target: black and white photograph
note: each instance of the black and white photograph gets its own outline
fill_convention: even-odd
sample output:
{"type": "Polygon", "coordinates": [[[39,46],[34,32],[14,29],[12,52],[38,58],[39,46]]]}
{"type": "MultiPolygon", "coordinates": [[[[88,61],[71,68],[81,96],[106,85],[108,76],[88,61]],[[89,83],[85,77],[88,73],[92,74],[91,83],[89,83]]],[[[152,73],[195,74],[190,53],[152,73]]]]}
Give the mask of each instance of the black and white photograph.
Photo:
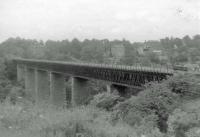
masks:
{"type": "Polygon", "coordinates": [[[200,0],[0,0],[0,137],[200,137],[200,0]]]}

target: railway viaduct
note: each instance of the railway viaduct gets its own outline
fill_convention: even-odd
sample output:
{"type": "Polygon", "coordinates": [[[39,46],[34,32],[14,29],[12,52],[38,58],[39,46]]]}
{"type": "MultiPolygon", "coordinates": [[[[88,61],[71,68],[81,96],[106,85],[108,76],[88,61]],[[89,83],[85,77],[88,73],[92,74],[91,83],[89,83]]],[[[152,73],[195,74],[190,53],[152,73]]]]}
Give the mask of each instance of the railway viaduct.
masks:
{"type": "Polygon", "coordinates": [[[169,76],[173,75],[172,70],[164,68],[137,67],[131,66],[114,65],[100,64],[77,63],[71,62],[54,61],[26,59],[19,58],[13,60],[17,65],[17,80],[19,81],[23,80],[25,84],[25,90],[28,96],[32,97],[36,103],[45,102],[50,103],[56,106],[64,106],[66,102],[66,96],[71,96],[68,98],[71,98],[70,103],[74,106],[81,105],[87,98],[90,93],[87,88],[88,86],[88,81],[92,79],[105,81],[108,82],[107,89],[110,90],[114,88],[117,90],[124,89],[122,88],[127,87],[142,88],[145,83],[153,81],[160,81],[167,78],[169,76]],[[65,79],[70,76],[72,78],[71,93],[66,93],[65,86],[65,79]]]}

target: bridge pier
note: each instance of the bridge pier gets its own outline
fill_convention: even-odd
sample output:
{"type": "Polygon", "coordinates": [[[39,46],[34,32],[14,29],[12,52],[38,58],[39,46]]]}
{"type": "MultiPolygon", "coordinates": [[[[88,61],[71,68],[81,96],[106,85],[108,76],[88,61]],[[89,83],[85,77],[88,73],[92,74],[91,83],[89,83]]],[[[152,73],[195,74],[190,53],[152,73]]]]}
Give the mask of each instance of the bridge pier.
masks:
{"type": "Polygon", "coordinates": [[[19,82],[23,80],[24,80],[24,76],[25,70],[24,65],[17,64],[17,81],[19,82]]]}
{"type": "Polygon", "coordinates": [[[49,79],[50,79],[49,77],[49,73],[48,71],[40,70],[36,70],[36,86],[35,84],[36,88],[35,86],[36,90],[36,103],[47,103],[49,102],[50,94],[49,79]]]}
{"type": "Polygon", "coordinates": [[[35,71],[36,73],[35,69],[31,68],[28,68],[26,65],[25,70],[25,91],[27,96],[31,101],[35,102],[36,96],[37,95],[36,92],[36,78],[35,71]]]}
{"type": "Polygon", "coordinates": [[[85,103],[86,103],[87,100],[90,94],[89,85],[89,83],[87,79],[80,78],[76,77],[72,77],[72,106],[83,105],[85,103]]]}
{"type": "Polygon", "coordinates": [[[51,102],[53,105],[63,107],[65,105],[66,97],[65,82],[65,76],[64,78],[63,74],[55,73],[51,72],[50,75],[50,98],[51,102]]]}

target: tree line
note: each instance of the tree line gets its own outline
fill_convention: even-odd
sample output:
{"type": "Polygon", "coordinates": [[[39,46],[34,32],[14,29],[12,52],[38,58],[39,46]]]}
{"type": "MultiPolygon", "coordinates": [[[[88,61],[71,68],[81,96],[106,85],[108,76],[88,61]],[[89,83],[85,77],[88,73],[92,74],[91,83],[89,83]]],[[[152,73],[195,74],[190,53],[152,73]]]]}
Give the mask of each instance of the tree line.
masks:
{"type": "Polygon", "coordinates": [[[192,37],[187,35],[182,38],[167,37],[163,39],[157,40],[151,40],[143,42],[131,42],[125,39],[121,40],[113,40],[111,41],[107,39],[100,40],[96,39],[86,39],[82,41],[75,38],[71,41],[67,39],[60,41],[47,40],[46,42],[40,40],[28,39],[24,39],[19,37],[15,38],[10,38],[1,43],[0,44],[0,60],[1,66],[0,71],[3,73],[7,72],[7,76],[12,78],[15,74],[11,75],[14,69],[9,65],[13,64],[9,61],[13,58],[18,57],[36,59],[58,60],[67,61],[82,62],[99,63],[114,63],[110,61],[116,58],[117,62],[113,62],[116,64],[132,65],[137,64],[145,65],[152,64],[174,64],[185,63],[189,61],[193,63],[200,61],[200,35],[196,35],[192,37]],[[120,57],[121,58],[114,57],[112,52],[114,52],[113,48],[117,45],[123,47],[124,56],[120,57]],[[151,51],[160,49],[162,52],[162,54],[168,57],[167,60],[160,60],[156,54],[151,51]],[[138,53],[138,48],[149,46],[151,50],[146,53],[142,55],[138,53]]]}

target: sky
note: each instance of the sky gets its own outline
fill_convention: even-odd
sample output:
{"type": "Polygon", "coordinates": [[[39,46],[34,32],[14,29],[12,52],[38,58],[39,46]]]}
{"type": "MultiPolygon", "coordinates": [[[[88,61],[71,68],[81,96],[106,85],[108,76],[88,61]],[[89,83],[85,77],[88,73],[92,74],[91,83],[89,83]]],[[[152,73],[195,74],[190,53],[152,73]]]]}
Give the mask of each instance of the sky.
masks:
{"type": "Polygon", "coordinates": [[[157,40],[161,38],[173,36],[174,37],[182,37],[186,35],[192,36],[200,33],[200,0],[0,0],[0,43],[10,37],[20,37],[28,39],[36,39],[45,41],[49,39],[54,40],[72,39],[77,38],[81,40],[94,38],[99,39],[104,39],[106,38],[111,40],[116,39],[122,39],[124,38],[133,42],[136,42],[148,40],[157,40]]]}

